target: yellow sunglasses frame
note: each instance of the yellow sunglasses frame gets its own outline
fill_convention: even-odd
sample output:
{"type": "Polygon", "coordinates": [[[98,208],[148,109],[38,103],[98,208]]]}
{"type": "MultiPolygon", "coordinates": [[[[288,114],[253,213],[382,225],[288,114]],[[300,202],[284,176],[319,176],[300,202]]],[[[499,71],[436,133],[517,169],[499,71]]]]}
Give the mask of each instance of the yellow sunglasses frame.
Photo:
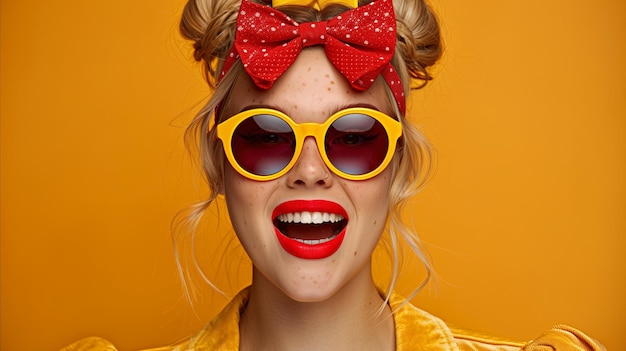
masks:
{"type": "Polygon", "coordinates": [[[295,164],[300,156],[306,137],[310,136],[314,137],[321,156],[327,167],[334,173],[348,180],[363,180],[371,178],[381,173],[391,161],[396,150],[397,142],[402,134],[402,127],[399,121],[379,111],[367,108],[356,107],[341,110],[333,114],[323,123],[296,123],[287,115],[277,110],[265,108],[257,108],[244,111],[233,116],[219,123],[217,127],[217,137],[222,141],[227,159],[235,170],[249,179],[260,181],[267,181],[276,179],[287,173],[295,164]],[[256,115],[271,115],[279,118],[287,123],[294,132],[296,144],[294,154],[288,164],[277,173],[263,176],[248,172],[240,166],[234,156],[231,143],[234,132],[241,122],[256,115]],[[381,123],[388,135],[388,149],[385,157],[377,168],[365,174],[354,175],[343,172],[334,166],[325,152],[325,135],[330,125],[340,118],[351,114],[361,114],[366,115],[381,123]]]}

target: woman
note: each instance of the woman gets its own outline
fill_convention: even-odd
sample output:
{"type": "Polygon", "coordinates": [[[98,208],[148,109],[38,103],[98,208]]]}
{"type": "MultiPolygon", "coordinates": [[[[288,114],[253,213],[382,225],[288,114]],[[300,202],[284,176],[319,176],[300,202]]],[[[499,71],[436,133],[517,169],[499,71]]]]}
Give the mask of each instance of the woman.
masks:
{"type": "MultiPolygon", "coordinates": [[[[398,237],[402,237],[429,268],[413,233],[400,222],[400,207],[414,193],[428,176],[430,156],[427,140],[406,120],[405,101],[413,80],[425,83],[431,78],[426,69],[434,64],[441,54],[438,22],[426,3],[414,0],[338,1],[276,1],[272,4],[247,0],[189,0],[180,25],[183,35],[194,42],[196,60],[203,62],[209,84],[215,84],[215,94],[187,130],[197,145],[212,194],[183,223],[188,229],[219,194],[224,194],[234,230],[253,263],[252,285],[238,294],[214,320],[188,341],[158,350],[498,350],[538,349],[546,344],[558,349],[602,349],[601,345],[574,329],[559,325],[531,343],[504,342],[450,329],[441,320],[410,305],[407,300],[394,294],[395,270],[389,286],[377,288],[371,273],[372,254],[387,229],[390,249],[397,268],[398,237]]],[[[89,339],[70,346],[67,350],[108,348],[113,346],[100,339],[89,339]]]]}

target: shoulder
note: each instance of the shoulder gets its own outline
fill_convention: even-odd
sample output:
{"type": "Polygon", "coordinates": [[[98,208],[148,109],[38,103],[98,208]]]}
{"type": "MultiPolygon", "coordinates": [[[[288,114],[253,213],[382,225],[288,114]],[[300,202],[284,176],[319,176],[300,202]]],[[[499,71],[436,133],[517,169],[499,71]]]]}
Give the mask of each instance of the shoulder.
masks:
{"type": "MultiPolygon", "coordinates": [[[[98,337],[88,337],[75,342],[59,351],[119,351],[112,343],[105,339],[98,337]]],[[[144,350],[142,351],[185,351],[189,350],[189,341],[186,341],[177,345],[166,346],[144,350]]]]}
{"type": "Polygon", "coordinates": [[[425,346],[429,346],[429,349],[445,351],[556,351],[607,351],[604,346],[582,332],[572,327],[564,325],[558,325],[548,330],[536,338],[529,341],[516,341],[476,332],[450,327],[440,319],[407,303],[402,298],[392,295],[390,303],[394,311],[394,319],[396,326],[397,351],[420,349],[425,346]]]}
{"type": "Polygon", "coordinates": [[[450,328],[452,332],[460,350],[485,351],[506,351],[510,350],[531,351],[606,351],[606,349],[601,343],[578,330],[572,327],[565,325],[558,325],[546,331],[537,338],[527,342],[517,342],[496,337],[480,333],[454,328],[450,328]]]}
{"type": "MultiPolygon", "coordinates": [[[[190,350],[197,351],[232,350],[239,350],[239,331],[238,327],[241,308],[245,305],[249,295],[249,289],[244,289],[236,295],[222,311],[210,322],[201,330],[192,337],[177,344],[144,350],[142,351],[186,351],[190,350]]],[[[78,341],[64,348],[59,351],[117,351],[113,344],[106,340],[98,337],[90,337],[78,341]]]]}
{"type": "Polygon", "coordinates": [[[117,351],[113,344],[106,340],[102,338],[96,337],[88,337],[73,343],[65,348],[61,349],[61,351],[117,351]]]}
{"type": "Polygon", "coordinates": [[[477,351],[485,351],[492,350],[505,351],[522,350],[526,343],[498,337],[474,331],[465,330],[457,328],[450,328],[458,347],[462,351],[466,350],[477,351]]]}
{"type": "Polygon", "coordinates": [[[528,343],[524,350],[531,351],[538,351],[542,350],[541,347],[551,347],[551,350],[555,350],[559,351],[564,350],[575,350],[606,351],[606,348],[598,341],[590,337],[581,331],[566,325],[557,325],[542,334],[542,335],[528,343]]]}

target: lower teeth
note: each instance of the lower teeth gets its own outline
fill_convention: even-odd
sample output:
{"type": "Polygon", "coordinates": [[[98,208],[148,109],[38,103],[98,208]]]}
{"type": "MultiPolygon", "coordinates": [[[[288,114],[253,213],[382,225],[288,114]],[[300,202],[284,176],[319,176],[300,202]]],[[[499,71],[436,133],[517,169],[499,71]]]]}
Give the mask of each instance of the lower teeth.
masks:
{"type": "Polygon", "coordinates": [[[309,240],[305,239],[293,238],[292,239],[301,243],[309,245],[315,245],[324,243],[330,241],[336,237],[338,236],[336,235],[330,236],[332,237],[321,239],[315,239],[309,240]]]}

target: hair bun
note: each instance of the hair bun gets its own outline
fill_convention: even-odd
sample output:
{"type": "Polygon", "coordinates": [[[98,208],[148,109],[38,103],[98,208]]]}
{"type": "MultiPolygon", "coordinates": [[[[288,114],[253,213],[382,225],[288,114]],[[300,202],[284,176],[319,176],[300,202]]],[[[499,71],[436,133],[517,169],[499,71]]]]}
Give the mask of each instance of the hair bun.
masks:
{"type": "Polygon", "coordinates": [[[189,0],[184,8],[179,28],[183,37],[193,42],[193,47],[194,51],[193,56],[195,60],[203,63],[205,78],[209,84],[213,85],[213,79],[216,70],[215,59],[221,59],[225,57],[234,41],[236,19],[241,0],[189,0]]]}
{"type": "Polygon", "coordinates": [[[424,1],[408,0],[395,0],[394,3],[397,21],[397,50],[402,59],[405,63],[409,74],[412,78],[421,80],[425,83],[432,78],[426,69],[435,64],[441,56],[443,48],[440,36],[440,29],[438,20],[436,16],[429,6],[424,1]]]}

